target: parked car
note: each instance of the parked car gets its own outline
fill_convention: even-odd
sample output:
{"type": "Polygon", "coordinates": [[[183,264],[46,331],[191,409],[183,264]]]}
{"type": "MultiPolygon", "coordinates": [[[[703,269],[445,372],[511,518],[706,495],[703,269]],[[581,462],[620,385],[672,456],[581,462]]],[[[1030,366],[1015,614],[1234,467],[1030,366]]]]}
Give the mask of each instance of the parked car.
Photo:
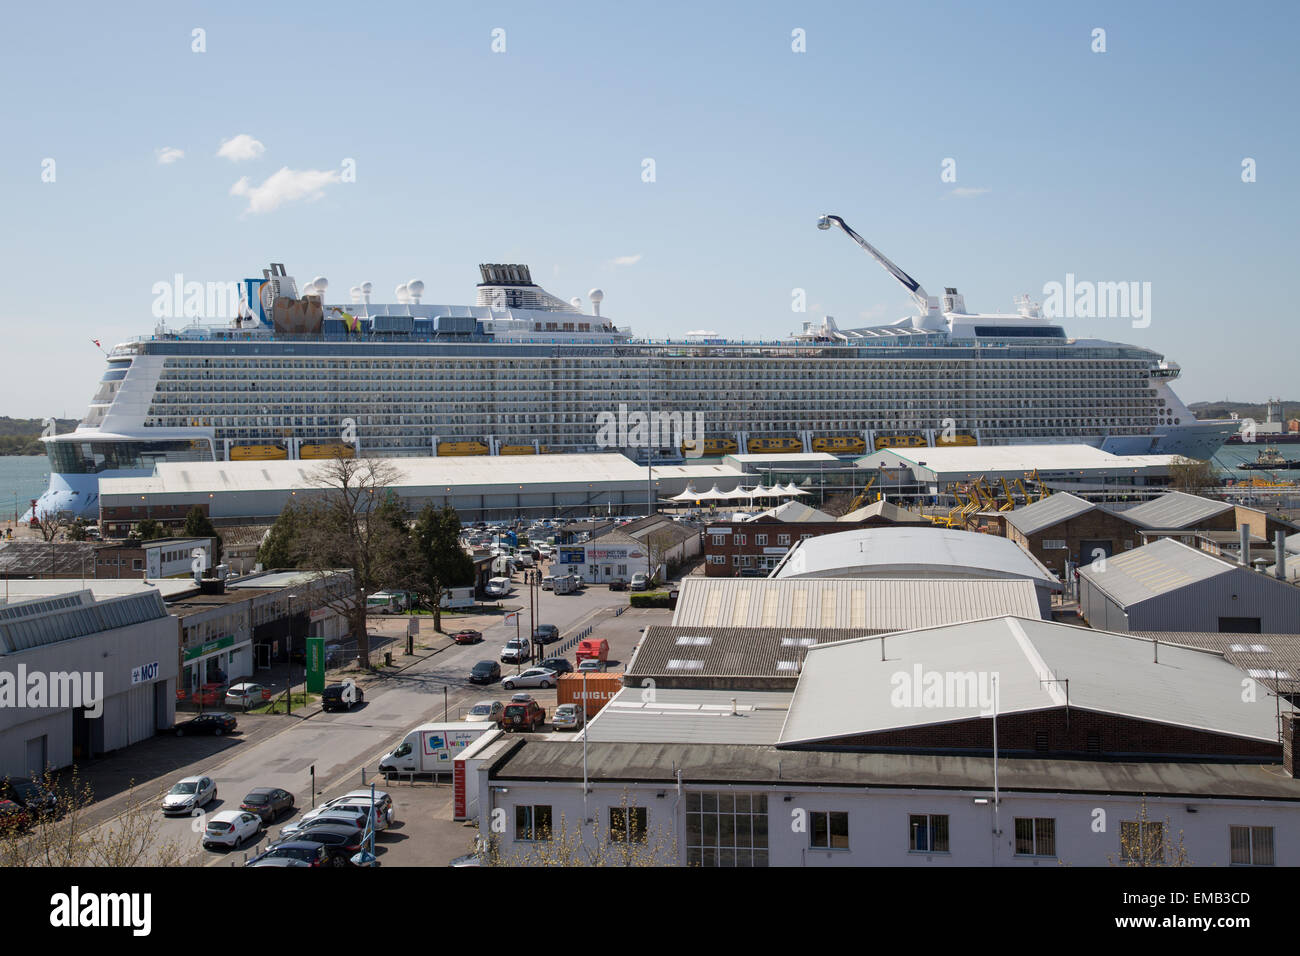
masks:
{"type": "Polygon", "coordinates": [[[635,591],[642,591],[647,590],[649,585],[648,576],[644,573],[639,572],[632,575],[630,586],[630,590],[635,591]]]}
{"type": "MultiPolygon", "coordinates": [[[[304,817],[304,821],[311,821],[324,814],[341,811],[352,813],[362,812],[368,813],[372,806],[370,793],[368,789],[352,792],[324,803],[321,807],[307,813],[304,817]]],[[[377,791],[373,805],[376,812],[376,830],[385,830],[391,825],[394,814],[393,804],[390,796],[385,791],[377,791]]]]}
{"type": "Polygon", "coordinates": [[[321,702],[323,711],[341,710],[348,710],[355,704],[364,704],[364,694],[363,689],[349,681],[327,686],[322,693],[321,702]]]}
{"type": "MultiPolygon", "coordinates": [[[[381,823],[385,826],[392,823],[395,815],[395,806],[389,793],[381,789],[376,788],[373,795],[374,804],[381,815],[381,823]]],[[[329,805],[345,804],[370,806],[372,795],[369,787],[351,791],[329,802],[329,805]]]]}
{"type": "Polygon", "coordinates": [[[565,657],[550,657],[541,661],[539,666],[555,671],[557,675],[574,672],[573,666],[565,657]]]}
{"type": "Polygon", "coordinates": [[[557,626],[550,624],[540,624],[535,627],[533,635],[534,640],[544,645],[550,643],[560,640],[560,632],[557,626]]]}
{"type": "Polygon", "coordinates": [[[263,787],[251,790],[241,802],[239,809],[255,814],[265,823],[271,823],[282,813],[292,814],[295,806],[294,795],[280,788],[263,787]]]}
{"type": "Polygon", "coordinates": [[[452,634],[452,638],[455,643],[461,645],[466,645],[478,643],[483,640],[483,636],[481,632],[475,629],[466,628],[458,631],[452,634]]]}
{"type": "Polygon", "coordinates": [[[554,686],[557,676],[556,672],[542,667],[532,667],[519,674],[506,677],[502,682],[502,686],[509,690],[519,687],[539,687],[545,689],[554,686]]]}
{"type": "Polygon", "coordinates": [[[505,707],[501,721],[502,729],[508,731],[524,730],[535,731],[545,723],[545,710],[535,701],[527,702],[512,702],[505,707]]]}
{"type": "Polygon", "coordinates": [[[515,703],[526,703],[534,701],[535,699],[530,693],[520,691],[513,694],[512,695],[510,702],[515,703]]]}
{"type": "Polygon", "coordinates": [[[499,722],[504,706],[500,701],[483,700],[477,703],[471,708],[465,720],[471,722],[499,722]]]}
{"type": "Polygon", "coordinates": [[[232,715],[221,712],[204,712],[189,720],[176,724],[173,729],[173,733],[177,736],[209,734],[218,736],[233,732],[237,725],[236,718],[232,715]]]}
{"type": "Polygon", "coordinates": [[[586,720],[582,709],[575,704],[567,703],[558,706],[553,714],[552,723],[556,730],[578,730],[586,720]]]}
{"type": "Polygon", "coordinates": [[[480,661],[472,668],[469,679],[471,683],[484,684],[493,683],[500,679],[501,675],[500,665],[495,661],[480,661]]]}
{"type": "Polygon", "coordinates": [[[587,658],[579,661],[576,673],[604,672],[605,668],[605,662],[597,658],[587,658]]]}
{"type": "Polygon", "coordinates": [[[541,588],[545,590],[553,591],[555,579],[553,575],[546,575],[542,577],[541,588]]]}
{"type": "Polygon", "coordinates": [[[243,844],[245,840],[254,839],[261,833],[265,826],[261,817],[254,813],[242,810],[218,811],[208,817],[202,840],[203,847],[222,846],[236,849],[243,844]]]}
{"type": "MultiPolygon", "coordinates": [[[[320,825],[301,830],[295,836],[293,843],[317,843],[326,849],[326,865],[340,867],[351,865],[350,861],[352,856],[359,852],[364,844],[362,831],[346,826],[320,825]]],[[[273,849],[286,844],[278,843],[272,845],[267,849],[273,849]]]]}
{"type": "Polygon", "coordinates": [[[280,830],[280,840],[296,839],[296,834],[309,827],[320,825],[336,825],[349,826],[363,831],[370,816],[369,806],[361,807],[340,806],[333,808],[319,808],[310,815],[288,823],[280,830]]]}
{"type": "Polygon", "coordinates": [[[206,776],[190,776],[178,781],[163,798],[161,810],[164,814],[181,813],[186,814],[211,802],[217,795],[217,788],[213,780],[206,776]]]}
{"type": "Polygon", "coordinates": [[[327,848],[322,843],[303,841],[282,842],[251,860],[245,865],[251,867],[271,866],[280,867],[321,867],[326,865],[329,857],[327,848]]]}
{"type": "Polygon", "coordinates": [[[531,643],[527,638],[509,639],[501,652],[500,659],[502,663],[522,663],[532,659],[531,643]]]}
{"type": "Polygon", "coordinates": [[[224,699],[225,689],[224,683],[210,683],[202,686],[194,693],[193,698],[200,706],[210,705],[214,706],[221,703],[224,699]]]}
{"type": "Polygon", "coordinates": [[[11,802],[16,804],[33,815],[56,815],[60,809],[57,796],[42,781],[24,777],[11,777],[0,782],[0,800],[11,802]]]}
{"type": "Polygon", "coordinates": [[[609,591],[628,591],[628,586],[627,582],[621,579],[614,579],[609,582],[608,587],[609,591]]]}
{"type": "Polygon", "coordinates": [[[246,708],[270,699],[272,695],[272,690],[256,683],[241,682],[232,686],[225,694],[225,706],[237,706],[246,708]]]}

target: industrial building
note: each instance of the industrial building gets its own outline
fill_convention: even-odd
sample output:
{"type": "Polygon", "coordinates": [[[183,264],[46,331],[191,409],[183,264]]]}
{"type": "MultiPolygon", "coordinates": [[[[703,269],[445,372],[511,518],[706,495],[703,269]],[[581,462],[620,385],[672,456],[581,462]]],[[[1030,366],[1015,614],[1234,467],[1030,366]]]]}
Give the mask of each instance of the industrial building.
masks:
{"type": "Polygon", "coordinates": [[[848,628],[893,631],[1008,614],[1031,617],[1044,615],[1035,583],[1027,579],[899,578],[711,578],[694,575],[682,579],[672,625],[688,627],[758,628],[848,628]]]}
{"type": "Polygon", "coordinates": [[[881,500],[837,518],[801,502],[791,501],[741,520],[713,519],[708,522],[704,536],[705,574],[709,576],[755,576],[765,574],[777,566],[795,541],[855,528],[911,525],[930,528],[932,523],[922,516],[881,500]]]}
{"type": "Polygon", "coordinates": [[[1122,513],[1116,513],[1103,506],[1062,491],[1021,508],[1004,513],[1006,537],[1039,560],[1055,574],[1064,578],[1068,566],[1089,563],[1101,556],[1109,556],[1142,545],[1137,526],[1122,513]]]}
{"type": "Polygon", "coordinates": [[[139,742],[173,725],[177,671],[175,619],[170,616],[157,589],[99,599],[88,589],[7,604],[0,609],[0,777],[30,777],[139,742]]]}
{"type": "MultiPolygon", "coordinates": [[[[1242,702],[1241,671],[1214,652],[1147,640],[1025,618],[1000,618],[808,646],[794,690],[704,685],[667,687],[633,680],[588,724],[583,741],[495,739],[482,746],[470,779],[485,840],[495,810],[505,810],[506,830],[492,834],[507,861],[527,862],[532,848],[582,819],[595,820],[601,832],[628,830],[641,855],[661,862],[705,866],[1100,866],[1139,863],[1282,866],[1300,864],[1300,782],[1295,780],[1294,713],[1266,695],[1242,702]],[[1103,832],[1093,826],[1099,808],[1110,823],[1103,832]],[[550,821],[552,833],[538,832],[538,819],[550,821]]],[[[764,654],[758,673],[776,679],[780,656],[764,654]]],[[[681,632],[682,655],[711,652],[681,632]]]]}
{"type": "Polygon", "coordinates": [[[1168,538],[1079,568],[1079,613],[1090,625],[1098,629],[1133,631],[1201,631],[1227,633],[1300,633],[1300,589],[1274,577],[1226,560],[1168,538]]]}
{"type": "Polygon", "coordinates": [[[0,576],[15,577],[97,578],[130,578],[143,580],[191,576],[195,550],[203,551],[203,568],[213,566],[213,543],[211,538],[198,538],[163,538],[131,543],[115,543],[20,540],[0,544],[0,576]]]}
{"type": "Polygon", "coordinates": [[[1050,605],[1051,594],[1062,589],[1061,583],[1041,562],[1009,540],[991,535],[936,527],[928,528],[894,527],[846,531],[797,541],[771,574],[774,579],[795,579],[828,577],[913,578],[1006,580],[1023,579],[1033,582],[1039,593],[1040,606],[1046,611],[1050,605]]]}
{"type": "Polygon", "coordinates": [[[1178,459],[1172,455],[1115,455],[1085,444],[1051,444],[1043,445],[992,445],[882,449],[855,460],[860,468],[879,470],[888,475],[880,489],[905,494],[940,495],[952,483],[962,484],[981,478],[990,481],[1025,479],[1035,474],[1050,489],[1085,493],[1139,494],[1160,489],[1169,482],[1169,466],[1178,459]]]}

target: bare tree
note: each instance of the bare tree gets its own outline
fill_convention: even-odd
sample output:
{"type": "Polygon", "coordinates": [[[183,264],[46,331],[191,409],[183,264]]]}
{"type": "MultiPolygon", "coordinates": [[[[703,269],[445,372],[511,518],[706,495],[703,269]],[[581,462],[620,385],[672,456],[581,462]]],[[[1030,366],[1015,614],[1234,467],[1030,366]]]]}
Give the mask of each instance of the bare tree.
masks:
{"type": "Polygon", "coordinates": [[[1209,462],[1179,456],[1169,466],[1170,486],[1175,490],[1189,494],[1198,495],[1219,486],[1219,481],[1209,462]]]}
{"type": "Polygon", "coordinates": [[[411,574],[411,553],[409,535],[384,518],[383,509],[391,487],[402,478],[402,473],[387,461],[367,458],[336,458],[325,462],[310,476],[316,491],[307,501],[300,516],[298,550],[302,557],[301,567],[312,572],[316,579],[311,602],[346,618],[358,642],[358,656],[362,667],[370,667],[366,611],[367,595],[373,591],[405,583],[411,574]],[[337,575],[337,570],[348,570],[351,575],[337,575]]]}
{"type": "Polygon", "coordinates": [[[35,526],[43,541],[52,542],[66,536],[72,527],[73,521],[70,512],[46,510],[38,513],[33,512],[33,520],[31,524],[35,526]]]}
{"type": "Polygon", "coordinates": [[[1142,794],[1137,821],[1123,821],[1120,825],[1120,852],[1117,860],[1113,854],[1107,854],[1110,864],[1132,867],[1185,867],[1193,865],[1185,848],[1182,830],[1178,831],[1176,844],[1171,834],[1171,824],[1167,817],[1162,821],[1151,820],[1146,794],[1142,794]]]}
{"type": "Polygon", "coordinates": [[[642,831],[636,824],[636,801],[624,790],[618,807],[612,809],[621,826],[603,829],[598,818],[590,820],[586,826],[570,826],[564,815],[560,817],[558,829],[546,824],[535,825],[532,842],[507,854],[502,850],[498,838],[494,835],[485,847],[480,842],[475,850],[489,866],[541,866],[648,867],[677,865],[677,840],[662,827],[642,831]]]}

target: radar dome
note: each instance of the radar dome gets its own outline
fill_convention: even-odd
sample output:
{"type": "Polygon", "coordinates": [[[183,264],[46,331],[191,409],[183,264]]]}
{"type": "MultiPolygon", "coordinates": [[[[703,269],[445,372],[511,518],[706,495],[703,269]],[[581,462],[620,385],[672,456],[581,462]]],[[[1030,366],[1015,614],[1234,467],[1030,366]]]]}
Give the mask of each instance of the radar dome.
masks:
{"type": "Polygon", "coordinates": [[[314,286],[318,293],[323,294],[328,287],[329,284],[327,278],[323,276],[318,276],[313,281],[312,285],[314,286]]]}
{"type": "Polygon", "coordinates": [[[365,281],[360,285],[360,290],[363,295],[370,295],[373,290],[373,283],[369,281],[365,281]]]}

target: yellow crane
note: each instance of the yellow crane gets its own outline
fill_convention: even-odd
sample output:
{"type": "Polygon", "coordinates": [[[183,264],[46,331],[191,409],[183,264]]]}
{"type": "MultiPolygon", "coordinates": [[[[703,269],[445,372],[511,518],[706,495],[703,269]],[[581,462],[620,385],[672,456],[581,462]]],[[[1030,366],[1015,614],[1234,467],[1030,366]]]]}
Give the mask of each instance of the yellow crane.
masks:
{"type": "Polygon", "coordinates": [[[1010,486],[1005,477],[1000,479],[1005,499],[1004,503],[998,508],[998,512],[1006,512],[1014,509],[1015,503],[1010,486]]]}
{"type": "Polygon", "coordinates": [[[870,479],[864,487],[859,495],[855,497],[846,510],[846,514],[855,511],[864,506],[867,500],[867,494],[879,476],[875,474],[870,479]]]}

